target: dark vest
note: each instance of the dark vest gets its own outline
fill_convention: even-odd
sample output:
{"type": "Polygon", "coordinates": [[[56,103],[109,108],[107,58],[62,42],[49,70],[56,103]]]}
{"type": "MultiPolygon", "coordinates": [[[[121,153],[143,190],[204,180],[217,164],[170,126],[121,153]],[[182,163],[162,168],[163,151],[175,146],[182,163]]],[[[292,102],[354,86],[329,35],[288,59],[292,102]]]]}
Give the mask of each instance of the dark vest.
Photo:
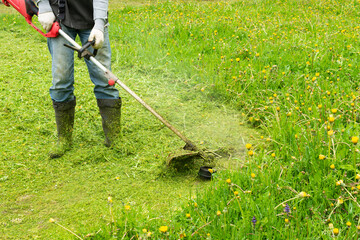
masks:
{"type": "MultiPolygon", "coordinates": [[[[93,0],[66,0],[65,7],[65,18],[60,22],[68,27],[76,29],[90,29],[94,26],[93,13],[93,0]]],[[[55,15],[58,16],[59,11],[58,0],[49,0],[50,4],[55,15]]]]}

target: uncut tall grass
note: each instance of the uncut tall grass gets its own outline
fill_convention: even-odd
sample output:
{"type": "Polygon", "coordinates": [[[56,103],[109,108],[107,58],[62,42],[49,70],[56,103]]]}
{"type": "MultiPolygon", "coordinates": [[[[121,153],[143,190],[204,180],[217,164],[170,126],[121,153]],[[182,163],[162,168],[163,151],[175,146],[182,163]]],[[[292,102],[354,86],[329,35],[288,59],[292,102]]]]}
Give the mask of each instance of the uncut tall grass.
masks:
{"type": "MultiPolygon", "coordinates": [[[[193,84],[200,94],[207,94],[212,99],[226,99],[244,115],[248,124],[259,129],[263,136],[253,141],[247,159],[239,173],[220,177],[219,185],[198,201],[204,201],[208,225],[204,228],[216,236],[253,236],[257,238],[304,238],[314,234],[323,234],[324,238],[340,237],[355,238],[359,224],[359,205],[356,197],[358,193],[358,153],[356,137],[358,136],[359,63],[359,1],[289,1],[276,1],[162,2],[141,7],[128,7],[111,13],[112,21],[112,38],[118,40],[115,44],[116,63],[126,68],[130,67],[146,74],[157,74],[175,78],[186,83],[193,84]],[[239,206],[243,206],[243,210],[227,207],[223,204],[232,199],[235,186],[242,188],[239,206]],[[215,225],[210,221],[217,210],[227,208],[228,218],[222,220],[223,225],[215,225]],[[283,213],[286,202],[291,209],[291,214],[283,213]],[[255,227],[250,223],[254,215],[258,221],[255,227]],[[226,178],[231,179],[231,184],[224,183],[226,178]]],[[[191,223],[199,228],[201,223],[191,223]]],[[[203,232],[203,237],[210,237],[203,232]]]]}

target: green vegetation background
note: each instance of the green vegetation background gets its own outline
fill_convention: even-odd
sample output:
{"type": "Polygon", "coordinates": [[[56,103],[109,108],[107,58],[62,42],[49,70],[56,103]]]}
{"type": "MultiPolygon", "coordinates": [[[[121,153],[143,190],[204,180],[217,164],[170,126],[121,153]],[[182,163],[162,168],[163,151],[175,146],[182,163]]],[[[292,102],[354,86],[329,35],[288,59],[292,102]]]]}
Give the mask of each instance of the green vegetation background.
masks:
{"type": "Polygon", "coordinates": [[[20,228],[27,228],[27,238],[47,236],[68,238],[75,237],[65,230],[47,221],[52,218],[84,237],[89,233],[96,239],[118,237],[130,239],[146,238],[165,239],[297,239],[356,239],[360,223],[357,196],[359,189],[358,152],[359,120],[358,111],[359,89],[359,2],[347,0],[269,1],[245,1],[176,1],[111,3],[110,28],[115,72],[136,90],[150,93],[145,97],[186,129],[186,133],[208,147],[213,148],[227,141],[226,145],[241,151],[247,142],[247,153],[226,162],[226,167],[235,166],[236,171],[220,171],[214,175],[214,180],[208,185],[194,181],[194,171],[181,176],[164,170],[164,162],[169,152],[182,144],[150,116],[130,101],[123,111],[129,122],[124,122],[124,151],[119,153],[108,152],[99,141],[102,136],[100,121],[82,63],[77,61],[78,86],[77,90],[81,98],[77,111],[78,126],[75,149],[60,161],[49,161],[45,155],[49,144],[54,141],[52,113],[47,91],[48,83],[45,79],[50,79],[50,62],[45,40],[25,24],[21,17],[7,13],[1,15],[1,92],[0,119],[4,123],[2,129],[0,193],[6,198],[1,204],[3,232],[5,238],[16,238],[20,228]],[[236,118],[225,117],[205,131],[209,137],[204,138],[202,132],[188,127],[195,124],[212,125],[210,113],[217,117],[232,115],[236,118]],[[236,135],[212,133],[212,129],[235,124],[230,132],[236,135]],[[256,135],[252,131],[237,127],[242,124],[250,126],[261,134],[256,135]],[[237,135],[255,136],[242,141],[237,135]],[[184,121],[183,109],[192,115],[184,121]],[[166,89],[177,94],[160,94],[166,89]],[[110,204],[106,200],[115,193],[110,204]],[[190,194],[188,185],[195,185],[190,194]],[[230,109],[237,108],[238,116],[230,109]]]}

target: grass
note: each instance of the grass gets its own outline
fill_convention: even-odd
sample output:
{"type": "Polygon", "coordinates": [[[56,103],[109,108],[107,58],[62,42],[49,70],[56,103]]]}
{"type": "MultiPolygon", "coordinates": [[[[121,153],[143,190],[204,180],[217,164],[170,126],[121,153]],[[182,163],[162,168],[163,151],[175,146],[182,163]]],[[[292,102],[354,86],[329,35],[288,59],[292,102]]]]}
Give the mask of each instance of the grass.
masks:
{"type": "MultiPolygon", "coordinates": [[[[0,29],[2,42],[0,49],[4,63],[0,68],[1,105],[0,110],[1,125],[0,170],[0,211],[1,239],[50,239],[69,238],[73,236],[60,228],[52,226],[48,219],[53,218],[66,227],[84,236],[95,228],[102,228],[109,218],[107,199],[110,195],[117,205],[116,210],[128,204],[133,208],[142,208],[141,215],[155,214],[162,218],[171,216],[197,190],[209,184],[198,179],[195,168],[190,171],[178,173],[166,169],[166,161],[169,154],[181,148],[184,144],[132,98],[123,92],[122,122],[124,138],[124,149],[119,152],[110,150],[103,146],[104,137],[101,127],[101,121],[92,91],[92,85],[87,76],[85,65],[82,61],[76,61],[76,93],[78,100],[76,111],[74,146],[70,152],[59,160],[49,160],[47,154],[56,140],[54,114],[48,94],[51,79],[50,66],[50,56],[46,47],[46,40],[29,27],[20,15],[4,14],[0,18],[3,23],[0,29]]],[[[244,139],[255,132],[239,126],[238,113],[222,102],[208,102],[206,95],[193,85],[187,84],[180,78],[170,78],[150,71],[145,73],[137,67],[125,69],[117,63],[114,57],[113,71],[125,82],[171,122],[199,145],[203,145],[210,148],[231,146],[236,142],[238,151],[242,151],[244,139]],[[235,135],[230,131],[243,131],[244,135],[235,135]]],[[[239,164],[240,155],[223,163],[223,167],[239,164]]],[[[116,40],[113,40],[114,54],[122,49],[116,49],[116,40]]]]}
{"type": "MultiPolygon", "coordinates": [[[[123,75],[135,90],[147,89],[149,99],[157,108],[164,109],[169,120],[182,123],[182,128],[193,138],[211,148],[222,143],[226,146],[247,148],[247,154],[236,156],[224,165],[237,165],[236,171],[221,171],[214,174],[214,181],[207,187],[195,189],[182,201],[177,201],[177,211],[165,215],[160,212],[168,206],[162,205],[152,211],[144,208],[155,204],[153,193],[149,191],[149,206],[133,204],[118,198],[108,199],[108,206],[103,204],[116,185],[102,188],[94,187],[90,192],[101,190],[101,209],[106,215],[103,222],[80,226],[66,221],[65,217],[56,219],[56,223],[69,226],[83,237],[91,231],[94,239],[106,239],[115,236],[131,239],[149,238],[162,239],[334,239],[357,239],[360,227],[358,195],[360,187],[359,159],[358,152],[359,120],[358,111],[359,89],[358,9],[359,1],[288,1],[163,1],[138,5],[124,4],[110,11],[110,28],[116,72],[123,75]],[[243,141],[241,125],[252,126],[259,134],[249,133],[255,137],[243,141]],[[177,93],[162,95],[163,101],[156,99],[165,88],[177,93]],[[211,125],[205,130],[192,126],[194,122],[211,125]],[[205,133],[208,138],[199,139],[205,133]],[[230,108],[238,109],[235,114],[230,108]]],[[[17,97],[18,85],[7,96],[2,113],[6,122],[18,124],[9,134],[6,127],[4,151],[7,155],[6,172],[21,168],[22,176],[26,170],[12,162],[24,164],[24,157],[15,162],[18,144],[27,144],[23,131],[36,132],[28,136],[32,143],[26,153],[43,156],[47,135],[51,135],[51,116],[44,107],[42,116],[50,116],[33,123],[21,114],[34,115],[25,104],[24,97],[31,98],[30,92],[17,97]],[[33,124],[40,127],[44,139],[35,152],[31,147],[40,140],[33,124]],[[29,124],[29,129],[23,128],[23,124],[29,124]]],[[[142,173],[154,167],[163,174],[162,164],[154,166],[151,149],[161,149],[158,159],[164,160],[169,150],[176,146],[167,134],[160,136],[162,126],[154,124],[151,117],[145,113],[138,119],[133,119],[124,125],[124,131],[128,137],[122,160],[137,168],[142,166],[142,173]],[[140,146],[149,146],[144,152],[140,146]],[[146,125],[139,130],[139,123],[146,125]]],[[[110,173],[116,169],[115,158],[95,142],[101,135],[100,127],[92,124],[100,121],[92,121],[78,130],[78,145],[85,140],[89,144],[68,154],[76,160],[69,159],[60,175],[70,170],[79,171],[78,178],[83,175],[84,164],[73,164],[89,156],[88,164],[99,169],[99,174],[110,173]],[[103,152],[94,162],[94,152],[103,152]],[[97,136],[89,134],[91,129],[97,136]]],[[[25,37],[17,29],[25,29],[25,25],[10,15],[4,15],[6,24],[1,27],[20,41],[25,37]]],[[[12,75],[20,69],[26,72],[45,72],[43,64],[26,70],[26,63],[12,68],[12,75]]],[[[84,97],[83,109],[91,109],[93,99],[87,90],[79,90],[84,97]]],[[[3,182],[15,185],[13,196],[18,196],[20,184],[5,174],[3,182]]],[[[95,113],[79,109],[79,117],[85,119],[94,118],[95,113]]],[[[134,107],[124,109],[124,114],[142,113],[134,107]]],[[[162,180],[174,179],[172,175],[160,174],[162,180]]],[[[39,93],[45,103],[47,93],[43,90],[39,93]]],[[[27,171],[42,172],[31,165],[27,171]]],[[[186,192],[186,184],[194,181],[190,173],[190,180],[181,188],[186,192]]],[[[54,169],[59,168],[58,163],[49,162],[54,169]]],[[[23,92],[30,88],[22,81],[23,92]]],[[[23,54],[32,54],[28,49],[21,49],[23,54]]],[[[44,42],[39,36],[30,41],[44,42]]],[[[150,180],[148,187],[157,188],[150,180]]],[[[7,208],[14,202],[7,200],[7,208]]],[[[36,186],[41,186],[41,181],[36,181],[36,186]]],[[[86,209],[95,210],[97,205],[86,209]]],[[[176,177],[173,185],[180,181],[176,177]]],[[[136,178],[145,176],[139,173],[136,178]]]]}

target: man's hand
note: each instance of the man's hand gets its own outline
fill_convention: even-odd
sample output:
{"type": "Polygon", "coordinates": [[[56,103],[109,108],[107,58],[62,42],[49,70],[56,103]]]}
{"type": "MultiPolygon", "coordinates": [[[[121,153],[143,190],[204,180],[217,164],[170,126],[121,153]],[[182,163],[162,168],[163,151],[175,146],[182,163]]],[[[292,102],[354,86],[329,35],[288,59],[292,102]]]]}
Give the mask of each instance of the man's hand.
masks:
{"type": "Polygon", "coordinates": [[[43,28],[46,32],[50,31],[51,28],[55,20],[55,16],[53,12],[46,12],[38,15],[38,19],[43,28]]]}
{"type": "Polygon", "coordinates": [[[95,40],[95,42],[93,46],[94,49],[98,49],[102,47],[104,40],[104,35],[103,31],[94,28],[91,32],[88,40],[91,41],[95,40]]]}

